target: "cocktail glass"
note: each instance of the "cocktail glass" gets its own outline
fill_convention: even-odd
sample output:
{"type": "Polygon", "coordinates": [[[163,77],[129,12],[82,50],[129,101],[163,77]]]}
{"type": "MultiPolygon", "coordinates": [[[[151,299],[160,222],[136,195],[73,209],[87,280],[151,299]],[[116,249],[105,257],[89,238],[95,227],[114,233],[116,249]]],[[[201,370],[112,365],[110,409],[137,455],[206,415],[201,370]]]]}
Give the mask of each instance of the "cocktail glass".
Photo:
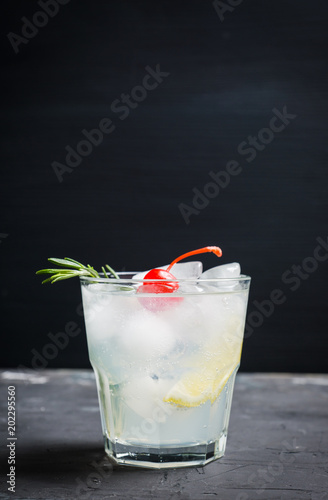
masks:
{"type": "MultiPolygon", "coordinates": [[[[250,280],[248,276],[242,275],[236,278],[196,278],[175,280],[180,287],[173,293],[142,293],[149,280],[133,279],[136,273],[119,273],[120,279],[80,277],[90,360],[96,376],[102,426],[106,452],[115,464],[155,468],[167,468],[204,465],[223,456],[225,451],[234,382],[240,361],[250,280]]],[[[165,284],[165,280],[150,280],[165,284]]]]}

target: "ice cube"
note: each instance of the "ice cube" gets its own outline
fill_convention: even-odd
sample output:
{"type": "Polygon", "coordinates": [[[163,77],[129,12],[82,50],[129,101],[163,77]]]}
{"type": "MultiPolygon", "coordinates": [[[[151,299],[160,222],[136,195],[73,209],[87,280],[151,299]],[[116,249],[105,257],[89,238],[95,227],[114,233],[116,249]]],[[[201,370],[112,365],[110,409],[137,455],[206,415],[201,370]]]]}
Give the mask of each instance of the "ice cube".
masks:
{"type": "Polygon", "coordinates": [[[155,358],[155,361],[164,356],[168,355],[175,345],[175,337],[169,325],[161,319],[159,315],[153,313],[144,308],[134,314],[130,314],[120,334],[120,340],[122,344],[122,349],[124,349],[122,356],[130,358],[134,361],[144,360],[145,362],[155,358]]]}
{"type": "Polygon", "coordinates": [[[178,279],[188,279],[197,278],[202,274],[203,268],[202,262],[198,261],[190,261],[192,262],[182,263],[178,263],[176,264],[172,267],[170,272],[178,279]]]}
{"type": "MultiPolygon", "coordinates": [[[[174,355],[179,357],[181,352],[185,350],[185,346],[198,345],[201,340],[202,329],[204,321],[202,309],[198,306],[199,298],[197,293],[194,295],[185,295],[182,301],[177,304],[177,307],[168,308],[162,312],[162,317],[168,324],[173,325],[174,330],[177,341],[177,347],[174,355]]],[[[172,359],[172,354],[170,359],[172,359]]]]}
{"type": "Polygon", "coordinates": [[[200,281],[200,285],[206,288],[209,286],[213,286],[220,289],[221,291],[226,290],[235,290],[239,288],[239,284],[238,279],[234,279],[240,277],[240,265],[237,263],[231,263],[227,264],[214,267],[204,272],[200,277],[201,280],[206,279],[219,279],[219,282],[207,282],[200,281]],[[227,281],[223,280],[227,277],[227,281]]]}
{"type": "Polygon", "coordinates": [[[229,289],[227,284],[222,294],[222,287],[218,288],[212,286],[212,291],[199,296],[198,307],[202,310],[204,325],[204,331],[210,332],[209,337],[213,334],[213,338],[221,338],[228,342],[233,343],[240,340],[243,334],[243,326],[246,307],[245,306],[246,297],[243,292],[229,289]]]}
{"type": "MultiPolygon", "coordinates": [[[[201,275],[203,268],[202,262],[198,261],[192,261],[185,263],[178,263],[174,265],[170,271],[172,275],[178,279],[182,279],[197,278],[201,275]]],[[[150,270],[138,273],[132,278],[137,279],[144,279],[145,276],[150,270]]],[[[170,264],[166,264],[168,265],[155,267],[157,269],[162,269],[166,270],[169,265],[170,264]]]]}
{"type": "Polygon", "coordinates": [[[171,378],[166,378],[157,377],[155,373],[150,375],[131,377],[126,383],[123,389],[122,398],[127,405],[137,413],[137,414],[145,419],[152,419],[154,424],[163,422],[166,418],[165,412],[159,411],[163,405],[163,400],[169,389],[172,384],[171,378]]]}
{"type": "Polygon", "coordinates": [[[83,305],[84,315],[89,342],[94,343],[98,343],[109,339],[114,335],[118,335],[123,327],[127,317],[127,309],[129,310],[129,314],[133,314],[137,310],[141,309],[141,305],[134,294],[120,295],[105,293],[101,289],[95,292],[94,287],[82,287],[83,305]]]}
{"type": "Polygon", "coordinates": [[[240,276],[241,269],[240,268],[240,264],[235,262],[231,263],[214,267],[210,269],[209,269],[201,274],[201,278],[206,278],[210,279],[215,278],[235,278],[240,276]]]}

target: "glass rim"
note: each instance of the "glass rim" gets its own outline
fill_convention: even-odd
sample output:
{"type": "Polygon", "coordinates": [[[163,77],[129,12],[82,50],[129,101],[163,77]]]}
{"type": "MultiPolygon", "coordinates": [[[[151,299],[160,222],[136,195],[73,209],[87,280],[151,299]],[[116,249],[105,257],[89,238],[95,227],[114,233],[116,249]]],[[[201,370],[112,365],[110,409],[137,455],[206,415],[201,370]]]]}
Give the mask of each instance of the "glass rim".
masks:
{"type": "MultiPolygon", "coordinates": [[[[123,272],[117,272],[121,279],[113,278],[98,277],[84,276],[79,276],[80,282],[93,283],[115,284],[119,285],[126,282],[138,284],[143,283],[147,284],[152,283],[166,283],[170,282],[175,283],[194,283],[196,282],[200,284],[203,283],[216,283],[239,282],[241,281],[246,283],[251,281],[251,277],[247,275],[242,274],[238,277],[220,278],[203,278],[199,277],[195,278],[187,278],[165,279],[158,279],[130,278],[126,277],[126,278],[120,276],[127,276],[135,275],[143,271],[127,271],[123,272]]],[[[103,275],[103,272],[98,274],[103,275]]]]}

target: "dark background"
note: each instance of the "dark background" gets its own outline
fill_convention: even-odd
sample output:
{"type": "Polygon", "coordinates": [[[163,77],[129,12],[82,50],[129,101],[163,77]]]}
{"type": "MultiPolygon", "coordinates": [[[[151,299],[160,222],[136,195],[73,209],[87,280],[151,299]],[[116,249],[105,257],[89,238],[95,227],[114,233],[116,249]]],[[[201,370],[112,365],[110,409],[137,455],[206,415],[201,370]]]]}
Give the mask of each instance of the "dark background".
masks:
{"type": "MultiPolygon", "coordinates": [[[[2,74],[1,219],[0,223],[2,366],[36,366],[33,357],[51,343],[48,334],[61,332],[72,321],[82,329],[55,357],[42,362],[47,367],[89,367],[83,320],[76,310],[81,300],[78,280],[42,287],[34,271],[46,265],[47,256],[74,258],[98,267],[107,262],[117,270],[145,269],[171,261],[177,255],[204,245],[220,245],[223,250],[222,263],[240,261],[243,272],[252,276],[249,313],[257,310],[253,302],[267,300],[274,289],[281,289],[286,300],[268,314],[250,316],[259,324],[251,328],[245,342],[241,369],[248,371],[292,371],[325,372],[327,368],[327,260],[319,263],[317,269],[301,279],[295,292],[281,278],[285,272],[312,256],[319,236],[327,243],[327,46],[328,7],[326,2],[245,0],[223,13],[223,22],[210,0],[166,1],[110,0],[93,2],[73,0],[59,7],[59,12],[15,53],[7,35],[10,31],[22,37],[23,16],[30,20],[42,8],[34,1],[9,0],[2,3],[3,70],[2,74]],[[67,144],[74,149],[84,137],[81,130],[97,128],[102,117],[112,119],[115,130],[59,182],[51,165],[54,161],[65,163],[67,144]],[[243,170],[186,224],[178,207],[182,202],[192,207],[193,187],[201,191],[211,179],[208,172],[224,170],[229,159],[238,161],[243,170]],[[237,150],[239,144],[269,125],[274,109],[284,109],[297,116],[249,163],[237,150]],[[168,76],[123,120],[110,108],[113,101],[142,83],[148,65],[155,70],[157,63],[168,76]]],[[[203,256],[206,267],[218,264],[213,256],[203,256]]]]}

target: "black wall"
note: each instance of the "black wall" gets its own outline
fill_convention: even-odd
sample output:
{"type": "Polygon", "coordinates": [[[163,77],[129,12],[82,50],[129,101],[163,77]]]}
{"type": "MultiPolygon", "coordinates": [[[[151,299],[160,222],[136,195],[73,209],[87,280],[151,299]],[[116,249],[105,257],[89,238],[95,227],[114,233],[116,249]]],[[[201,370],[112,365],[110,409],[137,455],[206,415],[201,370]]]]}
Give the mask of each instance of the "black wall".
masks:
{"type": "MultiPolygon", "coordinates": [[[[325,1],[283,0],[272,2],[253,0],[215,2],[205,0],[169,1],[114,0],[44,2],[53,17],[43,14],[42,2],[10,0],[2,3],[3,25],[1,187],[1,221],[0,225],[2,366],[88,367],[83,319],[76,310],[80,302],[79,284],[75,280],[42,287],[34,271],[45,266],[47,256],[69,256],[98,267],[107,262],[117,270],[144,269],[168,262],[181,253],[209,244],[223,247],[222,263],[240,261],[243,272],[252,276],[249,318],[242,363],[243,370],[318,372],[327,370],[327,271],[328,267],[327,190],[327,31],[328,7],[325,1]],[[74,167],[65,168],[66,145],[76,150],[86,138],[82,133],[99,127],[100,122],[111,131],[87,150],[74,167]],[[82,330],[51,359],[35,361],[55,335],[73,322],[82,330]],[[118,102],[131,92],[135,97],[124,110],[118,102]],[[143,79],[158,66],[167,75],[143,79]],[[65,171],[55,174],[54,162],[61,163],[65,171]],[[143,83],[157,88],[145,90],[138,88],[143,83]],[[216,173],[230,169],[230,178],[216,173]],[[220,188],[211,177],[210,172],[222,183],[220,188]],[[272,118],[280,113],[287,115],[283,120],[272,118]],[[198,196],[205,191],[211,198],[198,196]]],[[[206,266],[216,265],[215,256],[204,257],[206,266]]]]}

